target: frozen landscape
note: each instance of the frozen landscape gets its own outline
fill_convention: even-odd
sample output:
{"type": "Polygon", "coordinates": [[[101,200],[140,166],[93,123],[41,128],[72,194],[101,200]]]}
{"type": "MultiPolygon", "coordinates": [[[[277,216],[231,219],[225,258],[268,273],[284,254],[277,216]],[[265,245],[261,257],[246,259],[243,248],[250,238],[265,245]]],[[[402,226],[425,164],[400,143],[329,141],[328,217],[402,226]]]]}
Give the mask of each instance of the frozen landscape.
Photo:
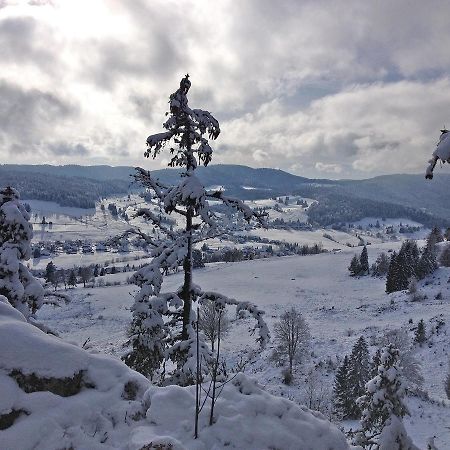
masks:
{"type": "Polygon", "coordinates": [[[447,128],[450,97],[449,20],[441,2],[331,0],[309,1],[105,0],[0,0],[0,450],[450,450],[450,133],[447,128]]]}

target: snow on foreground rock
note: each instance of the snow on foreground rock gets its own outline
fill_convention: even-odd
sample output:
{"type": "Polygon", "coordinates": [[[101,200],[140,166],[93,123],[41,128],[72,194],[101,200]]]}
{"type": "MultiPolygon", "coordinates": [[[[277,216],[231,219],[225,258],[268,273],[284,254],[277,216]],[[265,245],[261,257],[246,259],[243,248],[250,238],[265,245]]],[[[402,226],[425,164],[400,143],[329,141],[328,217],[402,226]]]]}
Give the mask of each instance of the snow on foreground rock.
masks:
{"type": "Polygon", "coordinates": [[[344,435],[321,415],[284,399],[267,394],[254,380],[240,374],[227,384],[216,406],[216,423],[211,427],[207,426],[208,410],[202,411],[199,440],[193,440],[194,387],[185,388],[172,386],[162,388],[154,386],[143,376],[131,370],[123,363],[110,357],[87,352],[54,336],[47,335],[26,321],[23,315],[13,308],[4,297],[0,297],[0,448],[9,450],[46,449],[101,449],[116,448],[133,450],[154,448],[169,449],[214,449],[229,448],[250,450],[271,448],[300,450],[349,449],[344,435]]]}

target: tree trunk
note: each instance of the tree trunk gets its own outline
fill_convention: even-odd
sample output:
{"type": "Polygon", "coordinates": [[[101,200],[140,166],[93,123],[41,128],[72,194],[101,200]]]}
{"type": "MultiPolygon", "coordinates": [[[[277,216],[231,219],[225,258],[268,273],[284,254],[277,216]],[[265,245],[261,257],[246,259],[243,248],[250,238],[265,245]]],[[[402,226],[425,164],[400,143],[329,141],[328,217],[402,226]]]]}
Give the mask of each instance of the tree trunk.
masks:
{"type": "Polygon", "coordinates": [[[183,341],[188,339],[188,329],[190,324],[190,320],[192,303],[191,295],[192,279],[192,226],[193,210],[191,206],[187,210],[186,223],[187,245],[187,253],[183,263],[184,277],[184,282],[182,291],[184,304],[183,309],[183,320],[182,333],[181,337],[183,341]]]}

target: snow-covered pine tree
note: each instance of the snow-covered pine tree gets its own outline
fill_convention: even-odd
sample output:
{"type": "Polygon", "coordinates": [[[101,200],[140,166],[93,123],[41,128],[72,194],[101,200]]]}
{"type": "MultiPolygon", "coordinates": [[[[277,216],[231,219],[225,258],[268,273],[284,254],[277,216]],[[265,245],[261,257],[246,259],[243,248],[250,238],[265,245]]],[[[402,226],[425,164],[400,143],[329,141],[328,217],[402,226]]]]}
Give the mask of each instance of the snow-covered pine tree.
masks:
{"type": "Polygon", "coordinates": [[[349,359],[347,355],[345,355],[343,362],[338,368],[336,373],[333,391],[334,397],[333,395],[334,409],[336,414],[344,420],[352,417],[353,403],[351,396],[351,388],[349,380],[349,359]]]}
{"type": "Polygon", "coordinates": [[[56,273],[56,267],[52,260],[46,266],[44,277],[45,279],[48,283],[52,283],[54,277],[56,273]]]}
{"type": "Polygon", "coordinates": [[[349,360],[348,375],[349,390],[351,403],[350,416],[351,418],[356,419],[360,417],[361,411],[357,403],[357,399],[365,394],[365,386],[370,378],[370,374],[369,353],[367,344],[363,336],[361,336],[353,347],[349,360]]]}
{"type": "MultiPolygon", "coordinates": [[[[181,81],[179,89],[170,96],[168,119],[163,125],[165,132],[149,136],[145,156],[156,158],[164,147],[169,147],[171,156],[168,166],[181,168],[179,184],[172,186],[167,186],[152,176],[150,172],[140,168],[136,169],[135,180],[144,186],[151,204],[135,214],[153,224],[159,231],[155,234],[146,233],[137,227],[128,231],[128,235],[133,234],[144,241],[149,248],[153,257],[152,262],[138,270],[130,279],[141,288],[135,297],[131,335],[132,351],[124,357],[126,363],[145,374],[152,375],[159,371],[164,362],[170,358],[175,368],[169,376],[171,381],[183,384],[194,382],[197,358],[195,324],[197,319],[192,303],[211,301],[222,307],[234,305],[237,311],[245,310],[256,319],[255,329],[259,330],[258,342],[264,347],[269,338],[268,328],[263,319],[263,312],[249,302],[241,302],[213,292],[205,292],[193,283],[193,246],[224,232],[224,226],[211,209],[208,201],[220,201],[227,206],[232,207],[248,222],[253,220],[262,225],[265,219],[238,199],[226,196],[222,190],[206,190],[195,174],[198,162],[206,166],[211,160],[213,151],[207,138],[216,139],[220,134],[219,122],[207,111],[189,108],[187,96],[191,83],[187,74],[181,81]],[[176,292],[161,294],[161,288],[164,274],[171,270],[177,269],[181,264],[184,272],[184,282],[176,292]],[[185,223],[182,229],[166,227],[163,214],[175,214],[185,223]]],[[[199,353],[201,359],[210,360],[211,355],[203,334],[200,333],[199,353]]],[[[202,368],[206,370],[207,365],[202,363],[202,368]]]]}
{"type": "Polygon", "coordinates": [[[399,284],[398,280],[399,276],[399,269],[398,256],[396,252],[394,251],[391,256],[388,270],[386,280],[386,293],[391,293],[399,290],[399,284]]]}
{"type": "Polygon", "coordinates": [[[419,267],[419,255],[420,253],[416,242],[412,240],[407,240],[402,245],[398,254],[394,252],[392,255],[387,277],[386,286],[386,292],[389,293],[397,291],[408,289],[409,282],[412,277],[418,277],[419,267]]]}
{"type": "Polygon", "coordinates": [[[415,333],[414,341],[420,344],[420,345],[424,343],[426,340],[426,334],[424,321],[422,318],[419,322],[416,330],[415,333]]]}
{"type": "Polygon", "coordinates": [[[431,247],[430,248],[434,253],[436,253],[436,244],[444,241],[444,237],[441,230],[438,226],[434,226],[429,235],[427,238],[427,247],[431,247]]]}
{"type": "Polygon", "coordinates": [[[417,267],[417,275],[418,279],[422,279],[436,270],[438,266],[437,264],[435,252],[433,251],[431,246],[426,245],[422,251],[417,267]]]}
{"type": "Polygon", "coordinates": [[[381,351],[381,363],[378,368],[377,375],[366,384],[366,394],[357,401],[362,409],[361,430],[357,436],[356,443],[367,449],[388,450],[418,450],[407,435],[401,419],[409,412],[403,401],[405,393],[399,362],[399,351],[393,345],[389,345],[381,351]]]}
{"type": "Polygon", "coordinates": [[[364,246],[359,259],[361,270],[361,274],[364,275],[368,275],[369,273],[369,268],[368,253],[367,248],[364,244],[364,246]]]}
{"type": "Polygon", "coordinates": [[[16,190],[9,186],[0,191],[0,295],[4,295],[12,305],[28,318],[32,315],[42,306],[44,299],[44,290],[42,286],[33,276],[24,264],[31,256],[32,225],[29,221],[30,216],[21,202],[19,194],[16,190]]]}
{"type": "Polygon", "coordinates": [[[361,272],[361,267],[360,260],[357,255],[354,255],[352,259],[348,268],[349,272],[350,272],[350,276],[358,276],[361,272]]]}

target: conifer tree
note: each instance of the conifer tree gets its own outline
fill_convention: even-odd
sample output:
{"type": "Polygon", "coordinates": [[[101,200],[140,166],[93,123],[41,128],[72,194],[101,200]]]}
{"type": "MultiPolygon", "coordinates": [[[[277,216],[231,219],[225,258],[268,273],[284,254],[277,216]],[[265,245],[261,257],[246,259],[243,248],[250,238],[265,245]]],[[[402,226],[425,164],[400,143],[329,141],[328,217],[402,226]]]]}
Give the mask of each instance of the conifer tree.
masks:
{"type": "Polygon", "coordinates": [[[360,261],[357,255],[354,255],[348,268],[349,271],[351,276],[358,276],[361,272],[361,266],[360,261]]]}
{"type": "Polygon", "coordinates": [[[436,254],[437,250],[436,244],[444,241],[444,236],[443,236],[440,228],[436,226],[434,226],[429,235],[427,238],[427,242],[426,246],[430,248],[431,251],[435,254],[436,254]]]}
{"type": "Polygon", "coordinates": [[[425,320],[421,319],[418,324],[418,326],[415,333],[414,341],[420,344],[420,345],[426,341],[426,333],[424,321],[425,320]]]}
{"type": "Polygon", "coordinates": [[[435,252],[431,248],[428,244],[423,250],[417,266],[417,275],[418,279],[422,279],[436,270],[438,266],[437,264],[435,252]]]}
{"type": "Polygon", "coordinates": [[[377,375],[366,384],[366,394],[357,401],[362,409],[361,430],[356,437],[356,443],[367,449],[388,450],[418,450],[407,435],[401,419],[409,412],[403,401],[405,394],[405,389],[402,379],[399,363],[399,351],[393,345],[389,345],[381,351],[381,363],[378,368],[377,375]]]}
{"type": "Polygon", "coordinates": [[[56,267],[53,262],[54,261],[50,261],[46,266],[44,277],[45,279],[48,283],[52,283],[56,273],[56,267]]]}
{"type": "Polygon", "coordinates": [[[369,379],[370,374],[369,355],[367,344],[363,336],[361,336],[353,347],[349,360],[348,378],[351,403],[350,417],[355,419],[360,417],[361,412],[356,400],[365,393],[365,386],[369,379]]]}
{"type": "Polygon", "coordinates": [[[44,301],[44,290],[41,284],[33,276],[24,264],[31,256],[32,225],[29,221],[30,215],[20,201],[19,193],[9,186],[0,191],[0,295],[4,295],[12,305],[22,313],[28,319],[41,307],[44,301]]]}
{"type": "Polygon", "coordinates": [[[370,374],[370,378],[373,378],[377,375],[378,371],[378,367],[380,366],[381,362],[381,348],[377,348],[377,349],[372,359],[370,374]]]}
{"type": "Polygon", "coordinates": [[[361,270],[361,274],[364,275],[368,275],[369,273],[369,268],[368,253],[367,248],[368,247],[364,246],[359,259],[361,270]]]}
{"type": "Polygon", "coordinates": [[[334,408],[339,417],[345,420],[352,417],[353,405],[350,382],[349,381],[349,359],[347,355],[345,355],[344,360],[337,370],[333,389],[334,397],[334,408]]]}
{"type": "Polygon", "coordinates": [[[75,287],[77,284],[77,278],[74,270],[72,269],[69,274],[68,281],[68,285],[71,286],[75,287]]]}
{"type": "MultiPolygon", "coordinates": [[[[222,190],[206,190],[195,174],[199,162],[205,166],[211,161],[213,151],[207,139],[217,139],[220,133],[219,122],[207,111],[189,108],[187,96],[191,83],[187,74],[181,81],[179,89],[170,96],[168,118],[163,125],[166,131],[148,137],[145,156],[156,158],[165,147],[169,147],[171,156],[168,166],[181,168],[179,184],[172,186],[165,185],[148,171],[137,167],[135,178],[147,191],[148,207],[137,210],[136,216],[149,222],[159,230],[157,234],[148,234],[137,228],[130,229],[126,234],[135,235],[149,247],[153,258],[150,263],[137,271],[130,279],[141,288],[135,297],[131,335],[132,351],[124,357],[127,364],[145,374],[152,375],[159,371],[165,361],[170,358],[174,370],[169,374],[169,381],[185,384],[193,382],[199,358],[210,362],[211,354],[202,332],[198,334],[200,341],[197,350],[196,315],[193,306],[193,302],[213,301],[219,306],[234,305],[238,311],[245,309],[254,317],[259,334],[259,342],[263,347],[269,338],[268,328],[263,319],[264,312],[248,302],[240,302],[214,292],[205,292],[193,282],[193,246],[224,232],[223,223],[218,220],[208,202],[219,201],[234,209],[248,222],[253,220],[262,225],[265,218],[237,199],[226,196],[222,190]],[[171,270],[175,270],[183,266],[184,282],[176,292],[160,293],[164,275],[171,270]],[[184,222],[183,230],[166,227],[168,214],[174,214],[184,222]]],[[[207,364],[202,364],[202,369],[206,370],[207,364]]],[[[122,234],[117,240],[126,237],[122,234]]]]}
{"type": "Polygon", "coordinates": [[[391,256],[386,281],[386,293],[391,293],[400,290],[398,287],[399,268],[398,257],[397,253],[394,251],[391,256]]]}

